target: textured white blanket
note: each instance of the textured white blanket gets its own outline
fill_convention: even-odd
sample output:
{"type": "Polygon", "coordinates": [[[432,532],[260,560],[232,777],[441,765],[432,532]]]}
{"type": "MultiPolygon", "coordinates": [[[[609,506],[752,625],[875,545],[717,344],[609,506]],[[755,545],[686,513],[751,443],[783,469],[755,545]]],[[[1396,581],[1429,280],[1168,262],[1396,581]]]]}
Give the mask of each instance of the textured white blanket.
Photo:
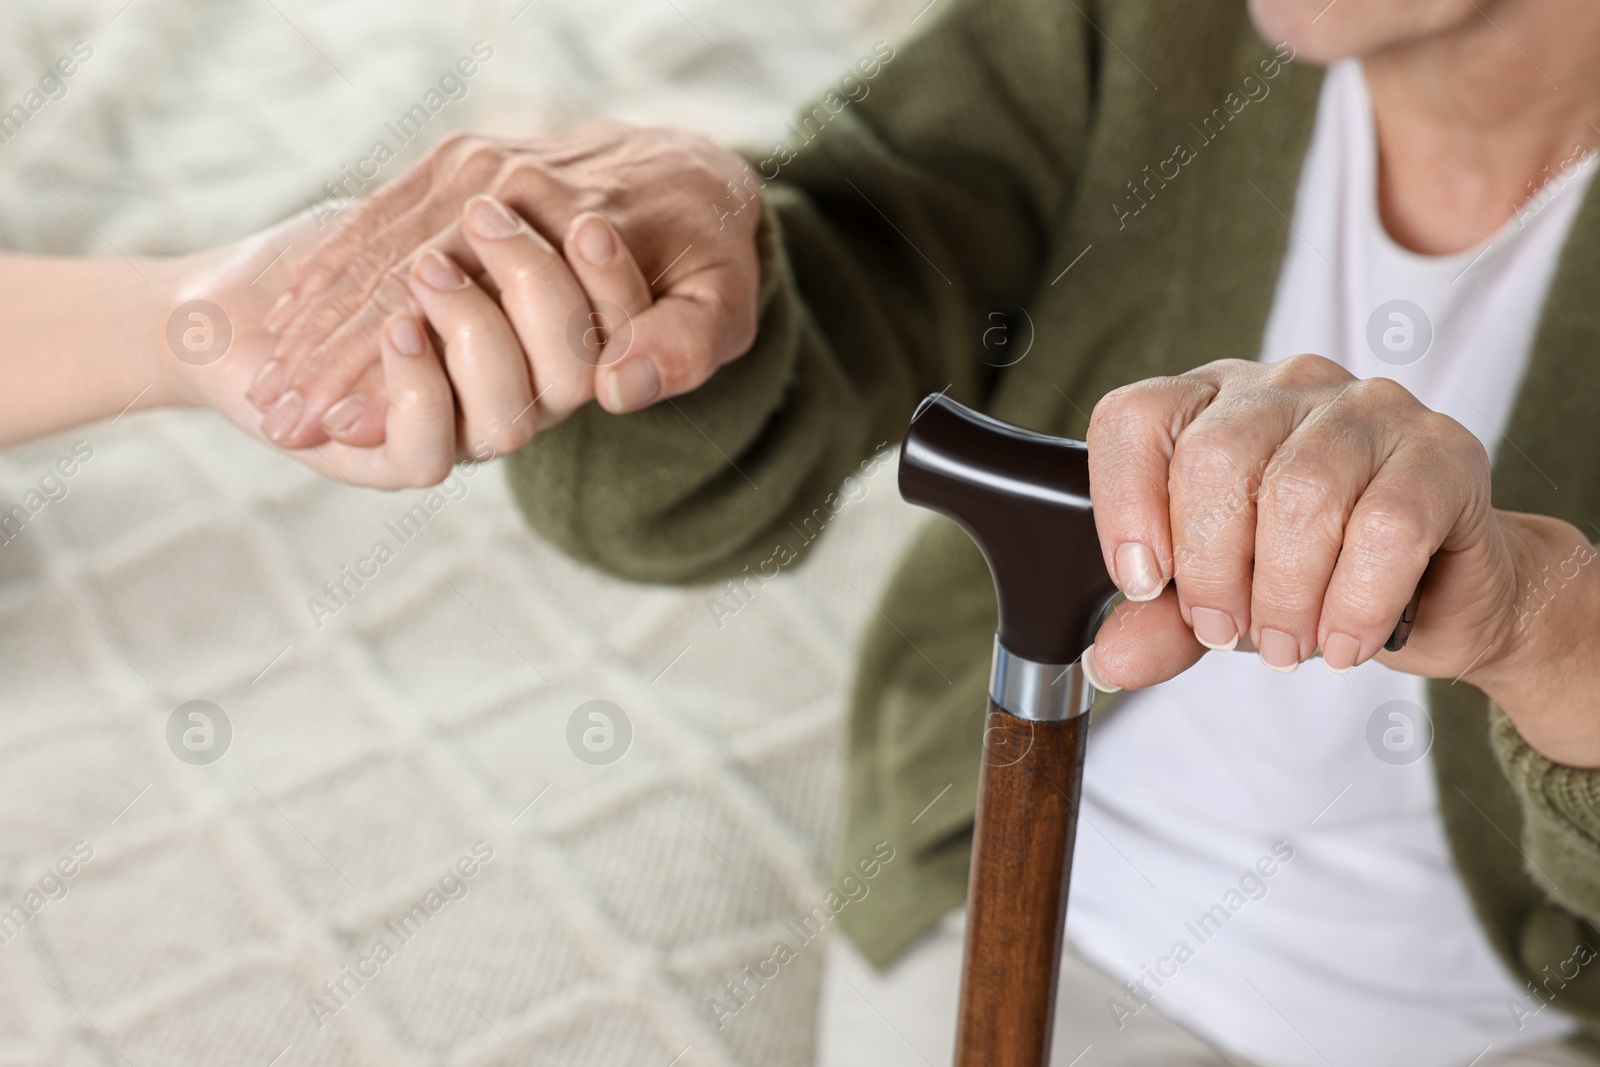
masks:
{"type": "MultiPolygon", "coordinates": [[[[492,467],[435,495],[358,492],[322,481],[202,413],[137,416],[0,453],[0,511],[31,500],[28,522],[0,542],[0,1064],[273,1067],[316,1064],[799,1065],[809,1062],[820,942],[805,945],[769,979],[730,1001],[726,984],[770,958],[788,923],[820,902],[837,812],[842,701],[855,639],[914,518],[883,471],[838,516],[814,559],[737,604],[714,591],[631,587],[577,568],[526,533],[492,467]]],[[[531,131],[599,112],[696,126],[755,141],[878,38],[901,35],[922,5],[713,0],[466,0],[453,4],[288,0],[55,0],[0,6],[0,247],[110,255],[200,247],[251,231],[305,205],[434,91],[441,101],[406,154],[453,128],[531,131]],[[470,81],[440,83],[447,67],[481,40],[494,52],[470,81]]]]}

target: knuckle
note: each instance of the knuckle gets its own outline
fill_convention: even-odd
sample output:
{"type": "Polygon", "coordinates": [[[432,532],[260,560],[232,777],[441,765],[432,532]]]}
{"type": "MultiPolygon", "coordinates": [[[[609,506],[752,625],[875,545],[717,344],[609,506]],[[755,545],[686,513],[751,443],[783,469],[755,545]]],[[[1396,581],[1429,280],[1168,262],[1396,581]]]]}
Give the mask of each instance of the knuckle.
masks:
{"type": "Polygon", "coordinates": [[[1224,358],[1209,362],[1187,373],[1194,375],[1215,376],[1225,379],[1254,377],[1260,375],[1266,368],[1254,361],[1236,358],[1224,358]]]}
{"type": "Polygon", "coordinates": [[[1426,548],[1428,529],[1426,519],[1416,508],[1408,508],[1386,502],[1375,506],[1369,506],[1351,522],[1345,541],[1354,552],[1376,559],[1389,559],[1400,553],[1416,552],[1421,547],[1426,548]]]}
{"type": "Polygon", "coordinates": [[[435,160],[443,158],[452,158],[458,155],[465,147],[479,139],[476,135],[468,131],[457,131],[448,134],[439,141],[428,151],[428,158],[435,160]]]}
{"type": "Polygon", "coordinates": [[[1455,419],[1441,413],[1427,410],[1420,420],[1418,433],[1436,450],[1450,457],[1462,472],[1472,477],[1489,478],[1490,462],[1487,450],[1479,438],[1455,419]]]}
{"type": "Polygon", "coordinates": [[[544,161],[528,153],[503,153],[493,170],[489,172],[488,191],[502,201],[527,199],[531,192],[548,184],[550,169],[544,161]]]}
{"type": "Polygon", "coordinates": [[[1336,406],[1386,416],[1391,416],[1414,411],[1422,406],[1406,388],[1391,379],[1380,377],[1356,380],[1348,384],[1334,402],[1336,406]]]}
{"type": "Polygon", "coordinates": [[[1230,502],[1185,509],[1172,523],[1174,539],[1173,567],[1175,576],[1181,577],[1180,598],[1196,578],[1205,578],[1230,526],[1241,525],[1248,520],[1242,508],[1230,502]]]}
{"type": "Polygon", "coordinates": [[[712,364],[710,353],[698,342],[666,352],[660,359],[655,361],[662,394],[668,396],[677,396],[690,391],[704,382],[709,373],[702,370],[712,364]]]}
{"type": "Polygon", "coordinates": [[[1253,625],[1298,634],[1311,628],[1318,607],[1315,593],[1291,574],[1281,573],[1257,572],[1253,577],[1250,592],[1250,613],[1253,625]]]}
{"type": "Polygon", "coordinates": [[[1424,439],[1443,446],[1463,446],[1469,439],[1475,443],[1478,439],[1453,418],[1426,408],[1417,421],[1417,433],[1424,439]]]}
{"type": "Polygon", "coordinates": [[[1386,590],[1380,589],[1376,583],[1360,583],[1342,591],[1324,609],[1324,616],[1336,616],[1340,621],[1340,629],[1360,638],[1367,635],[1386,637],[1396,618],[1384,595],[1386,590]]]}
{"type": "Polygon", "coordinates": [[[1221,427],[1192,426],[1179,437],[1174,447],[1170,468],[1170,480],[1175,485],[1186,485],[1202,490],[1214,490],[1247,486],[1251,479],[1251,471],[1246,444],[1236,435],[1221,427]]]}
{"type": "Polygon", "coordinates": [[[1333,517],[1328,505],[1332,495],[1329,475],[1301,458],[1273,469],[1271,476],[1262,481],[1260,500],[1263,518],[1287,528],[1301,528],[1330,521],[1333,517]]]}
{"type": "Polygon", "coordinates": [[[1284,359],[1270,365],[1269,373],[1276,384],[1291,386],[1312,386],[1353,380],[1350,372],[1332,360],[1314,353],[1304,353],[1284,359]]]}
{"type": "Polygon", "coordinates": [[[1091,412],[1088,434],[1092,443],[1097,436],[1110,445],[1132,436],[1142,435],[1156,425],[1164,425],[1168,420],[1172,409],[1171,396],[1177,385],[1175,378],[1152,378],[1118,388],[1104,395],[1091,412]]]}
{"type": "Polygon", "coordinates": [[[1219,391],[1215,383],[1181,374],[1175,378],[1150,378],[1113,390],[1100,399],[1090,414],[1090,433],[1100,430],[1111,437],[1154,438],[1175,444],[1190,420],[1212,403],[1219,391]]]}
{"type": "Polygon", "coordinates": [[[505,164],[506,150],[499,145],[477,138],[469,138],[448,157],[445,172],[453,182],[465,186],[481,186],[493,180],[505,164]]]}
{"type": "Polygon", "coordinates": [[[1453,418],[1424,407],[1410,428],[1406,445],[1420,467],[1420,479],[1427,483],[1419,487],[1419,497],[1425,498],[1438,494],[1441,489],[1451,491],[1476,505],[1489,505],[1492,465],[1486,446],[1477,436],[1453,418]]]}
{"type": "Polygon", "coordinates": [[[1228,559],[1217,552],[1213,544],[1204,542],[1185,542],[1180,545],[1173,558],[1174,571],[1179,580],[1178,591],[1180,602],[1188,605],[1235,611],[1248,608],[1248,576],[1228,559]]]}

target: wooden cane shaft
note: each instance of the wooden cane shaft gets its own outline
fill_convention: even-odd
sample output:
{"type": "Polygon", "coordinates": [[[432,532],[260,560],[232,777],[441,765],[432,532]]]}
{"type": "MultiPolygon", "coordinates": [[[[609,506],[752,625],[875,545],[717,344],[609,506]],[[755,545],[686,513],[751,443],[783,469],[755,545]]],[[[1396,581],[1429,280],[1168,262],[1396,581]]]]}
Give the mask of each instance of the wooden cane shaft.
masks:
{"type": "Polygon", "coordinates": [[[969,889],[964,963],[956,1046],[956,1067],[1048,1067],[1072,853],[1089,715],[1058,722],[1032,722],[998,710],[991,700],[987,716],[969,889]]]}

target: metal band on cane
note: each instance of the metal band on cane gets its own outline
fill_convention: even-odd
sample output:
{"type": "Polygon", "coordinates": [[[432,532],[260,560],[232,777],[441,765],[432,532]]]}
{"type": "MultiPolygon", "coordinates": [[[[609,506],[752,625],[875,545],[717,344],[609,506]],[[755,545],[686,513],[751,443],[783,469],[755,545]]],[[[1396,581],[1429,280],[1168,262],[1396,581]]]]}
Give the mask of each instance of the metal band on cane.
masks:
{"type": "Polygon", "coordinates": [[[1037,663],[1010,652],[1001,644],[997,635],[994,648],[989,693],[995,706],[1018,718],[1042,722],[1060,722],[1080,716],[1089,710],[1095,692],[1084,676],[1081,659],[1067,665],[1037,663]]]}

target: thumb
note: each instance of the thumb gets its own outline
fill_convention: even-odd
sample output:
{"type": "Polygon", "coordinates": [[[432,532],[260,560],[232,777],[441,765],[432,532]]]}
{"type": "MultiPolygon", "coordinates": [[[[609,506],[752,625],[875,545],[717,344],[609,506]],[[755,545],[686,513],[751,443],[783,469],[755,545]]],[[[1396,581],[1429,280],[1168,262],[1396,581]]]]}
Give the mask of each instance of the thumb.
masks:
{"type": "Polygon", "coordinates": [[[1085,653],[1085,668],[1090,680],[1102,691],[1144,688],[1177,676],[1198,661],[1209,650],[1199,642],[1183,619],[1174,585],[1169,584],[1156,599],[1144,602],[1123,601],[1116,606],[1097,632],[1094,644],[1085,653]]]}

